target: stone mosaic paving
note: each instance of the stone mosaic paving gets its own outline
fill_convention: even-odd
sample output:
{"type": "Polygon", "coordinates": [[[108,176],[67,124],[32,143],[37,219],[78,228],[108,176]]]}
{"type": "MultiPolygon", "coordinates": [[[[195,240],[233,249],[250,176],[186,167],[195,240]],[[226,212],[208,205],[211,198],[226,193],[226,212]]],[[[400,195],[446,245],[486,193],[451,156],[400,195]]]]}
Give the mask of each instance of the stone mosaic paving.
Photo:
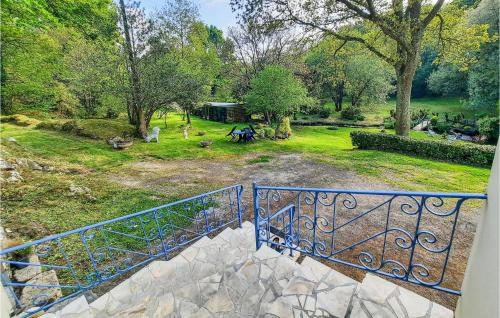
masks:
{"type": "Polygon", "coordinates": [[[228,228],[213,239],[204,237],[169,261],[157,261],[153,262],[113,289],[90,304],[81,296],[58,312],[43,315],[44,318],[103,317],[287,317],[401,317],[450,318],[454,316],[451,311],[407,290],[369,273],[361,284],[308,257],[300,264],[266,246],[255,251],[254,225],[245,221],[243,228],[234,230],[228,228]]]}

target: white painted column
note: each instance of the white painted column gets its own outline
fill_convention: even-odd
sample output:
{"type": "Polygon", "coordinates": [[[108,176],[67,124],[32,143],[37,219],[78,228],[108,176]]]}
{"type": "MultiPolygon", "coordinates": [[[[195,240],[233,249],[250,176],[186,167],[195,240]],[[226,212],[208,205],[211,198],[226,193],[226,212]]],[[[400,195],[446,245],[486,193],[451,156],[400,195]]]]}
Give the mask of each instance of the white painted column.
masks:
{"type": "Polygon", "coordinates": [[[461,288],[462,294],[459,300],[455,313],[455,317],[460,318],[469,318],[480,317],[491,318],[500,317],[500,295],[499,291],[500,281],[499,275],[500,271],[500,248],[499,239],[500,223],[499,219],[500,209],[499,205],[500,187],[499,163],[500,159],[499,148],[497,144],[495,157],[490,177],[488,188],[488,198],[487,203],[481,212],[463,283],[461,288]]]}
{"type": "Polygon", "coordinates": [[[12,311],[13,307],[8,295],[7,296],[7,292],[1,284],[0,285],[0,318],[9,318],[12,311]]]}

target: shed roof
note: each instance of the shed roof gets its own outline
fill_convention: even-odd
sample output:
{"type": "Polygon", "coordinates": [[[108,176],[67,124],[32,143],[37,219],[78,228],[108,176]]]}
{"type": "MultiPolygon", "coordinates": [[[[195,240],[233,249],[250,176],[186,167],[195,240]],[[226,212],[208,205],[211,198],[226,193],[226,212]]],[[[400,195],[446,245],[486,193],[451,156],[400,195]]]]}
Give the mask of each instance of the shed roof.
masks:
{"type": "Polygon", "coordinates": [[[207,102],[205,105],[214,107],[229,108],[237,107],[243,105],[239,103],[220,102],[207,102]]]}

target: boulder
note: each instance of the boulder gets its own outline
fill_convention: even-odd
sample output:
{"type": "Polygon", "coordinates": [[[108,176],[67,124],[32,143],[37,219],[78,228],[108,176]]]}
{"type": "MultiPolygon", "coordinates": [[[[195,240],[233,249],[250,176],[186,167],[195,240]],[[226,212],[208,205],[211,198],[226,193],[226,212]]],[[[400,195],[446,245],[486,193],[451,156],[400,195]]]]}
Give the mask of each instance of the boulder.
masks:
{"type": "MultiPolygon", "coordinates": [[[[63,296],[60,288],[56,287],[47,287],[25,286],[22,290],[20,299],[21,305],[26,308],[36,306],[41,306],[47,303],[49,303],[63,296]]],[[[55,270],[48,270],[50,271],[43,272],[37,275],[33,278],[28,281],[27,280],[27,284],[44,285],[58,286],[59,282],[55,270]]]]}
{"type": "Polygon", "coordinates": [[[28,160],[28,165],[30,169],[35,170],[42,171],[43,169],[43,167],[41,165],[36,162],[32,160],[28,160]]]}
{"type": "Polygon", "coordinates": [[[205,141],[201,141],[200,144],[201,147],[206,148],[210,146],[210,144],[211,146],[213,142],[210,140],[203,140],[205,141]]]}
{"type": "MultiPolygon", "coordinates": [[[[16,269],[13,276],[16,281],[21,282],[25,282],[33,278],[37,275],[41,273],[41,266],[28,266],[20,269],[16,269]]],[[[34,264],[38,264],[40,263],[39,258],[35,255],[33,254],[29,256],[28,262],[34,264]]]]}
{"type": "Polygon", "coordinates": [[[15,170],[12,170],[10,176],[6,181],[9,182],[19,182],[23,180],[23,179],[19,172],[15,170]]]}
{"type": "Polygon", "coordinates": [[[11,170],[15,170],[16,166],[12,164],[0,159],[0,170],[5,170],[9,171],[11,170]]]}
{"type": "Polygon", "coordinates": [[[73,196],[83,196],[92,201],[96,200],[96,198],[95,197],[91,195],[91,191],[88,187],[82,186],[78,186],[74,184],[71,184],[69,188],[72,197],[73,196]]]}

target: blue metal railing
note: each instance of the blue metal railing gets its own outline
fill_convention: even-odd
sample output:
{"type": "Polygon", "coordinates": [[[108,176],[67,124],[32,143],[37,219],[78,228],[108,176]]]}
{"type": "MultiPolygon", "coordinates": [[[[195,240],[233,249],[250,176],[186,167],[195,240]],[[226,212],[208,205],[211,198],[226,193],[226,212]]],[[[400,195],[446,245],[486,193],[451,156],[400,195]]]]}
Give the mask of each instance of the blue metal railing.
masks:
{"type": "MultiPolygon", "coordinates": [[[[446,280],[446,273],[449,266],[453,240],[456,239],[459,214],[467,200],[487,200],[486,194],[408,192],[276,187],[253,185],[254,212],[257,250],[263,243],[273,247],[279,245],[283,249],[289,249],[335,262],[453,294],[460,295],[459,288],[460,282],[446,280]],[[277,244],[272,235],[272,228],[279,228],[286,236],[282,243],[277,244]],[[450,285],[458,286],[457,289],[449,288],[450,285]]],[[[458,262],[467,262],[465,258],[458,262]]],[[[466,206],[471,209],[476,207],[466,206]]]]}
{"type": "Polygon", "coordinates": [[[170,253],[208,234],[236,222],[241,226],[242,218],[241,198],[243,189],[242,185],[235,185],[150,209],[55,235],[0,251],[0,264],[4,270],[2,274],[2,283],[14,299],[18,312],[22,311],[27,312],[27,316],[49,308],[54,305],[161,257],[169,258],[170,253]],[[9,278],[8,272],[13,268],[29,267],[40,268],[40,274],[58,278],[58,282],[53,279],[45,283],[43,279],[36,281],[21,282],[9,278]],[[38,261],[16,259],[16,254],[28,250],[32,250],[38,261]],[[30,293],[19,292],[24,288],[32,289],[30,293]]]}

